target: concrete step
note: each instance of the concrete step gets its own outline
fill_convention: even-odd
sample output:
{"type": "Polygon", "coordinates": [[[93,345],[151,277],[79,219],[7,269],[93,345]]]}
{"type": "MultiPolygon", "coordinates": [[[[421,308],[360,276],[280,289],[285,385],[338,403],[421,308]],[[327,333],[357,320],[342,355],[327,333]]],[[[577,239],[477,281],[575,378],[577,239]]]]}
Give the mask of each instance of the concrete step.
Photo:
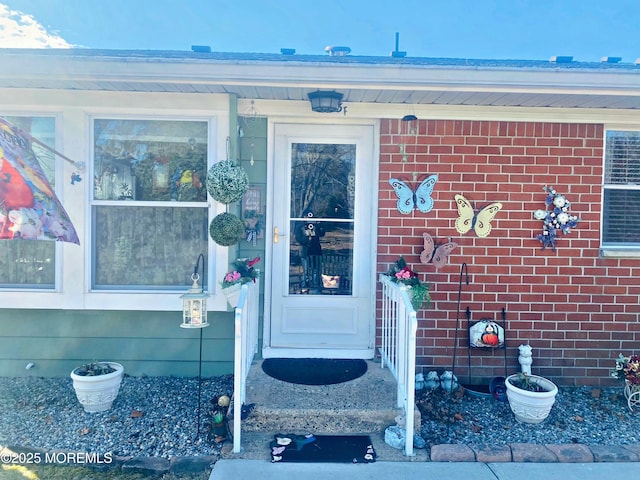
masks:
{"type": "Polygon", "coordinates": [[[357,379],[340,384],[315,386],[291,384],[270,377],[263,372],[261,366],[262,360],[257,360],[251,367],[247,381],[246,404],[255,404],[254,410],[248,418],[242,422],[243,432],[290,433],[343,434],[369,432],[381,433],[387,427],[396,423],[395,418],[402,412],[396,405],[396,382],[387,368],[382,369],[379,362],[367,361],[367,372],[357,379]]]}

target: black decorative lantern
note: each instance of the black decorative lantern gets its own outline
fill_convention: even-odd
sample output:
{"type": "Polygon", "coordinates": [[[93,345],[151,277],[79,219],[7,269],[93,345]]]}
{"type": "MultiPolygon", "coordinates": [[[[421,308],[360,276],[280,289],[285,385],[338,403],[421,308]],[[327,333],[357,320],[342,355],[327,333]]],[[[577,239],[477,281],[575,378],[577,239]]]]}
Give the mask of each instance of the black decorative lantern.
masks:
{"type": "Polygon", "coordinates": [[[204,272],[204,255],[200,254],[196,263],[193,274],[191,276],[193,283],[189,291],[180,297],[183,301],[183,321],[180,327],[185,328],[203,328],[209,326],[207,319],[207,309],[206,300],[209,295],[204,290],[204,288],[199,286],[198,281],[201,277],[198,273],[198,265],[202,258],[202,268],[204,272]]]}
{"type": "Polygon", "coordinates": [[[342,102],[343,94],[335,91],[321,91],[320,90],[309,93],[308,97],[311,103],[312,111],[322,113],[334,113],[342,111],[342,102]]]}

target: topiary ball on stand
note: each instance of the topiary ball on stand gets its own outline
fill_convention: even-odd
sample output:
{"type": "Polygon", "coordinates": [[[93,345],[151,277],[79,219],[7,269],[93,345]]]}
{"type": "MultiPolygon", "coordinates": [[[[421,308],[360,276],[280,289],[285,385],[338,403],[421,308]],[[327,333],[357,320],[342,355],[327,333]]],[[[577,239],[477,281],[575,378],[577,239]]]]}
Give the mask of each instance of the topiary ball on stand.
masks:
{"type": "Polygon", "coordinates": [[[241,199],[248,189],[249,179],[246,170],[231,160],[225,160],[212,165],[208,171],[207,175],[206,184],[207,190],[213,199],[221,203],[229,204],[241,199]]]}
{"type": "Polygon", "coordinates": [[[229,246],[237,244],[245,236],[245,226],[243,221],[236,215],[229,213],[221,213],[214,218],[211,223],[209,229],[210,235],[214,242],[222,246],[229,246]]]}

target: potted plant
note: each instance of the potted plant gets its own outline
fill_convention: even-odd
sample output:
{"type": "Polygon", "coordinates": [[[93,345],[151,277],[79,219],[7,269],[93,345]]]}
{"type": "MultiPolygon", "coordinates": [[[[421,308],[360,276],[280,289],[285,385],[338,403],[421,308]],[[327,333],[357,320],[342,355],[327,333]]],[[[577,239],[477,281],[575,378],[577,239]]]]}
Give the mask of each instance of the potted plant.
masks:
{"type": "Polygon", "coordinates": [[[214,437],[214,441],[218,443],[226,438],[229,433],[227,418],[227,414],[230,406],[230,397],[225,394],[213,399],[214,408],[211,412],[211,427],[210,434],[214,437]]]}
{"type": "Polygon", "coordinates": [[[410,268],[406,263],[402,255],[391,267],[386,273],[392,282],[399,284],[407,289],[413,308],[417,311],[422,307],[425,302],[428,308],[431,302],[429,290],[429,285],[421,282],[417,273],[410,268]]]}
{"type": "Polygon", "coordinates": [[[260,272],[253,267],[261,260],[259,256],[252,259],[239,259],[234,262],[232,270],[226,273],[221,284],[222,286],[222,291],[225,295],[230,306],[234,309],[237,305],[241,288],[243,284],[255,281],[259,273],[260,272]]]}
{"type": "Polygon", "coordinates": [[[640,356],[636,355],[632,355],[628,357],[619,354],[619,358],[615,359],[616,364],[615,369],[611,371],[611,376],[625,383],[624,394],[628,404],[629,409],[633,411],[633,407],[636,405],[640,405],[640,356]]]}
{"type": "Polygon", "coordinates": [[[224,414],[220,411],[215,411],[212,417],[212,433],[214,437],[219,438],[226,438],[227,434],[227,422],[224,414]]]}
{"type": "Polygon", "coordinates": [[[118,394],[124,370],[121,364],[113,362],[95,362],[85,364],[74,369],[70,375],[73,381],[73,386],[78,400],[84,408],[85,412],[93,413],[109,410],[118,394]]]}
{"type": "Polygon", "coordinates": [[[508,401],[517,421],[524,423],[537,424],[545,420],[548,416],[554,403],[558,390],[557,386],[552,382],[544,377],[522,373],[517,373],[507,377],[505,384],[508,401]]]}

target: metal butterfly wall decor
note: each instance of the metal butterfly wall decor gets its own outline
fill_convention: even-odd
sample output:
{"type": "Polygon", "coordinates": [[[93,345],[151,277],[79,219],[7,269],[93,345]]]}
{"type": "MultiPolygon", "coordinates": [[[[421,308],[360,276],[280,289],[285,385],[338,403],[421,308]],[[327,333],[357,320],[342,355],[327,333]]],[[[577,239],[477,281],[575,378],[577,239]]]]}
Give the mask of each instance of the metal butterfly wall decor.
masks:
{"type": "Polygon", "coordinates": [[[453,242],[448,242],[441,244],[436,244],[431,235],[425,232],[423,233],[424,243],[424,249],[420,255],[421,264],[427,264],[431,263],[435,266],[436,270],[444,266],[450,253],[457,247],[457,243],[453,242]]]}
{"type": "Polygon", "coordinates": [[[478,237],[487,237],[491,231],[492,227],[490,223],[495,217],[502,207],[502,203],[492,203],[485,206],[477,211],[463,195],[455,195],[455,199],[459,216],[455,222],[456,229],[460,234],[464,234],[473,229],[478,237]]]}
{"type": "Polygon", "coordinates": [[[432,210],[434,203],[431,194],[438,179],[438,175],[434,174],[423,180],[414,192],[404,181],[394,178],[390,179],[389,182],[398,197],[397,206],[398,211],[403,214],[410,214],[416,208],[423,213],[427,213],[432,210]]]}

